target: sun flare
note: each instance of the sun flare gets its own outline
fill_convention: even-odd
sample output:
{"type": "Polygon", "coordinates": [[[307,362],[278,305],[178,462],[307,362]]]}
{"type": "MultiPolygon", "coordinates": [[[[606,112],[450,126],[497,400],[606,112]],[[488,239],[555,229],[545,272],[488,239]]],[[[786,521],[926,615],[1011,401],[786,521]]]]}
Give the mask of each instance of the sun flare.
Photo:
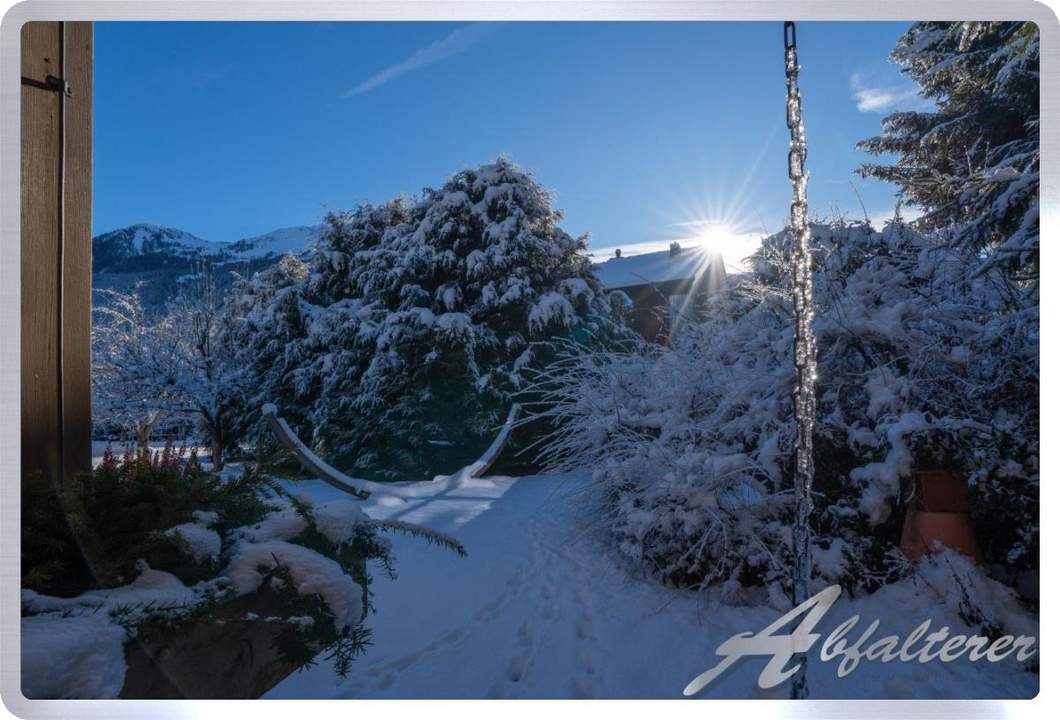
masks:
{"type": "Polygon", "coordinates": [[[761,243],[761,233],[743,231],[733,225],[727,223],[705,221],[696,225],[694,233],[689,240],[689,243],[706,249],[713,254],[720,254],[724,262],[729,268],[739,268],[743,260],[757,249],[761,243]]]}
{"type": "Polygon", "coordinates": [[[731,244],[734,238],[738,237],[738,232],[730,225],[722,223],[705,223],[697,232],[695,237],[698,244],[709,249],[721,248],[723,246],[731,244]]]}

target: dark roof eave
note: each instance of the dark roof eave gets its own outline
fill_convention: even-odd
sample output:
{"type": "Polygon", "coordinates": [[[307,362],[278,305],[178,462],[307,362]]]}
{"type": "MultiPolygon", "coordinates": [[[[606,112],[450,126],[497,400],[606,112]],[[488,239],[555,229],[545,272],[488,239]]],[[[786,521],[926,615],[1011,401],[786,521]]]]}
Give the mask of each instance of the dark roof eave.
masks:
{"type": "Polygon", "coordinates": [[[695,278],[678,278],[661,281],[648,281],[635,284],[612,287],[606,287],[606,291],[613,291],[634,292],[640,289],[646,290],[655,289],[671,294],[680,294],[677,290],[687,287],[689,290],[695,283],[695,278]]]}

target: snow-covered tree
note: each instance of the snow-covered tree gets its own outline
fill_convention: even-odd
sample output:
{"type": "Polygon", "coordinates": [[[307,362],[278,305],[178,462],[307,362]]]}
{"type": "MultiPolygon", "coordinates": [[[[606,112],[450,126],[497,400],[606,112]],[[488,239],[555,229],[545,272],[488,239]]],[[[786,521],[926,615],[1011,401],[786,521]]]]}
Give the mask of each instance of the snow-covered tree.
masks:
{"type": "Polygon", "coordinates": [[[210,445],[215,469],[224,467],[224,452],[236,441],[232,433],[235,405],[239,402],[241,370],[236,363],[230,333],[224,332],[226,321],[209,273],[203,273],[198,280],[157,315],[146,312],[137,292],[102,291],[94,310],[93,339],[93,410],[95,422],[134,428],[140,445],[145,448],[156,425],[162,419],[196,423],[210,445]]]}
{"type": "Polygon", "coordinates": [[[917,226],[929,230],[941,230],[949,241],[983,253],[986,264],[1003,264],[1014,283],[1036,297],[1039,238],[1039,30],[1032,22],[916,22],[903,34],[891,56],[937,106],[934,110],[896,112],[883,119],[883,133],[858,145],[876,155],[897,155],[895,163],[863,165],[861,173],[898,184],[902,198],[925,209],[917,226]]]}
{"type": "Polygon", "coordinates": [[[93,421],[96,432],[122,433],[130,431],[141,449],[146,449],[157,424],[164,419],[173,400],[167,388],[159,388],[149,369],[161,365],[170,366],[169,359],[157,352],[156,333],[137,292],[123,293],[107,290],[97,290],[92,332],[92,401],[93,421]]]}
{"type": "MultiPolygon", "coordinates": [[[[999,267],[969,276],[979,254],[949,248],[898,223],[879,231],[859,225],[813,226],[819,363],[817,434],[815,440],[817,511],[813,516],[817,582],[841,582],[851,589],[871,587],[888,577],[896,552],[901,507],[915,468],[945,466],[970,480],[971,510],[989,559],[1014,574],[1037,565],[1038,446],[1038,324],[1036,311],[1009,312],[1007,284],[999,267]]],[[[542,450],[543,459],[558,469],[592,468],[609,512],[602,519],[617,536],[621,549],[666,581],[689,585],[730,583],[730,587],[788,581],[794,427],[790,395],[793,382],[789,236],[782,233],[767,239],[753,259],[753,273],[711,301],[701,322],[689,322],[671,351],[640,345],[610,354],[583,352],[576,347],[546,369],[538,381],[547,403],[538,413],[555,427],[542,450]]]]}
{"type": "Polygon", "coordinates": [[[539,341],[594,328],[594,315],[606,315],[610,308],[591,269],[585,237],[574,238],[560,228],[561,213],[553,208],[550,193],[516,165],[502,157],[494,163],[456,173],[439,189],[327,216],[328,232],[308,264],[293,258],[238,285],[230,300],[232,314],[241,324],[235,335],[252,373],[256,404],[272,402],[331,456],[369,473],[407,477],[428,476],[472,456],[502,419],[509,394],[521,386],[523,370],[539,361],[539,341]]]}

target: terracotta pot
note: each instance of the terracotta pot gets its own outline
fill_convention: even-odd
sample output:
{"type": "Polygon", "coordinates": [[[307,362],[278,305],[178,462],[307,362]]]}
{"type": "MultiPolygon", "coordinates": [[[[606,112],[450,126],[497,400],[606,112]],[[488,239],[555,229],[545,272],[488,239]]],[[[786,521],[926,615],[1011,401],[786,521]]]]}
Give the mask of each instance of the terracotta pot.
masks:
{"type": "Polygon", "coordinates": [[[276,643],[283,624],[244,619],[249,611],[265,618],[280,608],[267,594],[260,593],[236,599],[218,612],[223,622],[199,622],[176,634],[143,632],[126,646],[127,671],[120,698],[128,699],[256,699],[298,668],[280,658],[276,643]]]}
{"type": "Polygon", "coordinates": [[[915,473],[916,483],[914,502],[916,509],[921,511],[945,513],[965,513],[967,509],[967,483],[945,470],[920,470],[915,473]]]}
{"type": "Polygon", "coordinates": [[[937,551],[940,546],[948,547],[981,562],[982,558],[967,512],[967,484],[946,470],[920,470],[915,473],[916,486],[904,520],[900,545],[903,552],[909,560],[915,562],[925,554],[937,551]]]}
{"type": "Polygon", "coordinates": [[[947,513],[910,510],[907,514],[904,522],[901,541],[901,549],[908,559],[915,562],[925,554],[937,551],[941,545],[962,553],[972,558],[977,562],[982,562],[981,554],[968,517],[966,513],[947,513]]]}

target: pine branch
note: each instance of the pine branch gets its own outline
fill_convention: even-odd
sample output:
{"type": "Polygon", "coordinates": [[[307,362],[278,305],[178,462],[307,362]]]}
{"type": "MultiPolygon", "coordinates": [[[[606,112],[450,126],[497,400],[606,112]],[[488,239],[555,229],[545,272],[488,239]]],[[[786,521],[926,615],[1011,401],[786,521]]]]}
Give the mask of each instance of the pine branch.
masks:
{"type": "Polygon", "coordinates": [[[382,530],[400,532],[424,539],[429,543],[450,549],[462,557],[466,556],[467,552],[463,544],[448,534],[423,526],[399,520],[388,520],[372,519],[366,524],[382,530]]]}

